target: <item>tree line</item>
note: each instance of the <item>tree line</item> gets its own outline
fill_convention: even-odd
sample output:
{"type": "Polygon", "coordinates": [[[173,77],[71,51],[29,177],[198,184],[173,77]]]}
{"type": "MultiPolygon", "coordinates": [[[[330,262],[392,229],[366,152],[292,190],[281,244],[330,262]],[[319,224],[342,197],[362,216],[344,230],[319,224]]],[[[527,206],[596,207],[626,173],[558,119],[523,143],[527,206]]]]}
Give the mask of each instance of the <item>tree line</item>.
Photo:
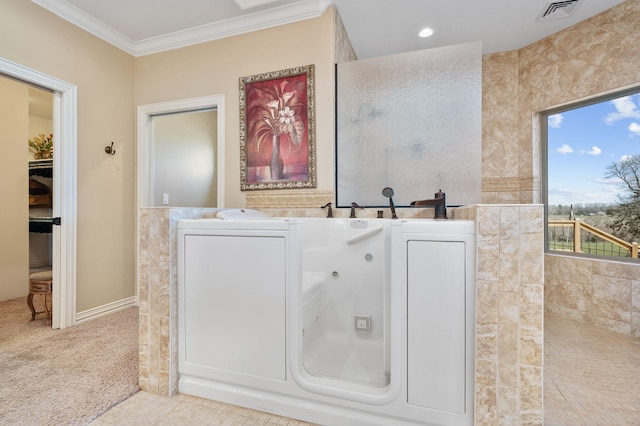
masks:
{"type": "Polygon", "coordinates": [[[619,182],[621,192],[617,194],[618,204],[604,203],[573,204],[565,205],[561,204],[548,206],[548,215],[570,219],[582,216],[595,216],[603,213],[610,218],[607,225],[613,235],[626,241],[640,241],[640,155],[626,156],[620,160],[612,163],[607,167],[604,177],[608,179],[614,179],[619,182]]]}

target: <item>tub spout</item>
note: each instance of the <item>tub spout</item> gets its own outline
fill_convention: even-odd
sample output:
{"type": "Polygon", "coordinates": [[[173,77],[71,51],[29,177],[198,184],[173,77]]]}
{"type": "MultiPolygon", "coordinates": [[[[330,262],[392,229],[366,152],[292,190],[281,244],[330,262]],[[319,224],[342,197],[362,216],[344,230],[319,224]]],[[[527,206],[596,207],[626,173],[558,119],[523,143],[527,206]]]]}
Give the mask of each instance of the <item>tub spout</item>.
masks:
{"type": "Polygon", "coordinates": [[[411,202],[411,206],[416,207],[421,207],[425,206],[430,207],[432,206],[435,207],[435,219],[447,219],[446,208],[446,194],[440,190],[434,194],[435,199],[420,200],[411,202]]]}

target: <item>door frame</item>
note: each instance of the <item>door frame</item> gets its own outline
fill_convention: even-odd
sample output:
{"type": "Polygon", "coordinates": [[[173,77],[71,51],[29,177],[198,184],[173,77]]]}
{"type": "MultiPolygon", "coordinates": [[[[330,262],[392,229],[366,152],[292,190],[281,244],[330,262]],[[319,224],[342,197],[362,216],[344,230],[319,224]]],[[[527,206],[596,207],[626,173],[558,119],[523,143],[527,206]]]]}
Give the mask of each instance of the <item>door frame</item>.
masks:
{"type": "Polygon", "coordinates": [[[53,91],[53,132],[56,136],[57,142],[53,159],[53,202],[52,209],[54,217],[61,217],[61,225],[52,227],[52,268],[53,280],[52,327],[64,329],[75,324],[76,308],[76,288],[77,182],[77,86],[35,70],[4,59],[0,57],[0,74],[53,91]]]}
{"type": "Polygon", "coordinates": [[[225,199],[225,94],[216,95],[143,105],[138,106],[138,118],[137,122],[138,130],[137,159],[137,213],[140,208],[153,207],[154,184],[153,139],[151,120],[154,115],[177,113],[216,108],[217,114],[217,156],[216,160],[217,186],[217,208],[224,207],[225,199]]]}

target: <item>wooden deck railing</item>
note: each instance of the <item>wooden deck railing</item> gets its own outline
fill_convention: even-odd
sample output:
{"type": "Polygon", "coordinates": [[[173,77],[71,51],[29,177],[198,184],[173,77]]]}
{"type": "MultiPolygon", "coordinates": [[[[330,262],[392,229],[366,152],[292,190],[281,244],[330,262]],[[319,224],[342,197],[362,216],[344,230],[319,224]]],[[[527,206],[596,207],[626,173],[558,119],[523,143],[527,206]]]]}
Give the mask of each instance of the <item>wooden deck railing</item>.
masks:
{"type": "Polygon", "coordinates": [[[573,236],[573,251],[578,253],[583,252],[582,245],[582,232],[584,231],[629,252],[629,257],[638,259],[638,242],[628,242],[616,237],[590,225],[578,219],[573,220],[548,220],[548,227],[571,227],[573,236]]]}

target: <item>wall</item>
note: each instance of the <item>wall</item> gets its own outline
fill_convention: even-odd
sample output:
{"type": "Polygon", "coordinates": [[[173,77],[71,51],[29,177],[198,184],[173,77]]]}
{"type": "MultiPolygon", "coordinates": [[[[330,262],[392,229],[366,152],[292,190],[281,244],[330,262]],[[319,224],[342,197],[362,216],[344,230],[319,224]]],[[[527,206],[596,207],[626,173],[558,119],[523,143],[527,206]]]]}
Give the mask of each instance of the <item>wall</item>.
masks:
{"type": "Polygon", "coordinates": [[[334,128],[333,117],[334,100],[333,35],[334,13],[330,7],[321,17],[179,49],[137,58],[135,66],[135,104],[140,105],[220,94],[224,94],[227,112],[225,125],[226,135],[225,207],[244,207],[246,203],[246,194],[240,190],[239,109],[239,78],[246,76],[311,64],[315,64],[315,91],[317,176],[318,189],[333,189],[334,128]]]}
{"type": "Polygon", "coordinates": [[[131,56],[69,23],[29,1],[15,0],[0,0],[0,57],[74,84],[78,86],[78,127],[77,240],[77,301],[76,310],[80,312],[130,297],[135,296],[135,213],[134,208],[135,178],[135,146],[133,92],[134,61],[131,56]],[[106,156],[104,149],[111,141],[115,142],[116,156],[106,156]]]}
{"type": "Polygon", "coordinates": [[[28,86],[6,78],[0,78],[0,146],[2,150],[0,157],[0,168],[2,179],[0,187],[0,199],[2,199],[2,214],[0,222],[0,279],[0,301],[26,296],[29,288],[28,281],[29,268],[28,259],[28,165],[28,86]]]}
{"type": "Polygon", "coordinates": [[[559,255],[546,255],[545,260],[545,311],[581,322],[590,322],[618,333],[640,337],[640,268],[638,264],[621,262],[596,260],[585,258],[575,258],[559,255]]]}
{"type": "Polygon", "coordinates": [[[217,207],[217,112],[213,110],[183,113],[165,114],[153,117],[154,183],[154,206],[163,206],[162,199],[164,192],[170,196],[168,205],[187,207],[217,207]]]}

